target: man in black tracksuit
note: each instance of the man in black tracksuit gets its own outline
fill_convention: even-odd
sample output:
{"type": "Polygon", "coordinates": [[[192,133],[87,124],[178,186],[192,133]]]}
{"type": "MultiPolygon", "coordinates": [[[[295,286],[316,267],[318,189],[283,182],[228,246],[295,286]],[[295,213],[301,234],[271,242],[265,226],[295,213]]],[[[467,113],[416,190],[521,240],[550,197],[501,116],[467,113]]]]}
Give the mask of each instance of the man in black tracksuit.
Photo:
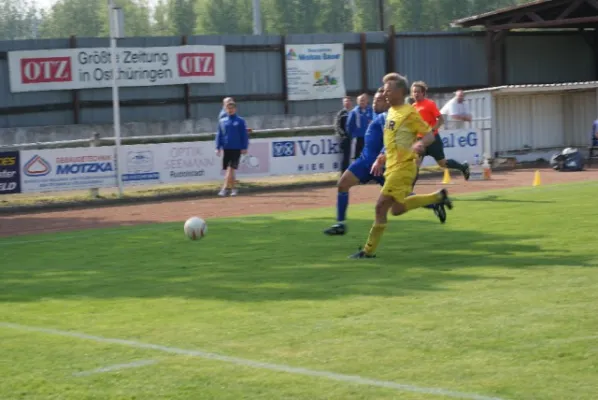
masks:
{"type": "Polygon", "coordinates": [[[336,133],[341,137],[341,142],[340,147],[342,151],[343,156],[341,166],[341,176],[348,167],[350,163],[351,149],[351,136],[346,127],[349,112],[352,108],[352,102],[350,96],[343,97],[343,109],[338,112],[336,117],[335,128],[336,133]]]}

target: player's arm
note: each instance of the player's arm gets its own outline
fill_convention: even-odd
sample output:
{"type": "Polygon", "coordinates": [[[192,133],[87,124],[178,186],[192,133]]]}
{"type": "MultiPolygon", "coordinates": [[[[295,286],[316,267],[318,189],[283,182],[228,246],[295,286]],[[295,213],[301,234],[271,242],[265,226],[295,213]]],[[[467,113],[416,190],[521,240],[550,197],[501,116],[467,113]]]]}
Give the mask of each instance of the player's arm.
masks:
{"type": "Polygon", "coordinates": [[[426,147],[433,143],[435,139],[433,132],[430,127],[422,118],[419,113],[412,113],[409,117],[409,123],[414,136],[418,137],[417,136],[419,132],[426,132],[423,136],[414,143],[412,147],[413,151],[414,151],[420,155],[423,155],[426,147]]]}
{"type": "Polygon", "coordinates": [[[444,118],[442,114],[438,109],[435,103],[431,103],[433,104],[433,111],[434,115],[436,118],[436,123],[432,128],[433,132],[434,131],[440,128],[444,123],[444,118]]]}
{"type": "Polygon", "coordinates": [[[222,124],[223,123],[219,122],[215,140],[216,152],[219,156],[221,153],[221,151],[223,147],[223,135],[222,124]]]}
{"type": "Polygon", "coordinates": [[[241,119],[240,124],[239,124],[241,140],[242,150],[241,149],[242,154],[246,154],[249,144],[249,136],[245,120],[241,119]]]}

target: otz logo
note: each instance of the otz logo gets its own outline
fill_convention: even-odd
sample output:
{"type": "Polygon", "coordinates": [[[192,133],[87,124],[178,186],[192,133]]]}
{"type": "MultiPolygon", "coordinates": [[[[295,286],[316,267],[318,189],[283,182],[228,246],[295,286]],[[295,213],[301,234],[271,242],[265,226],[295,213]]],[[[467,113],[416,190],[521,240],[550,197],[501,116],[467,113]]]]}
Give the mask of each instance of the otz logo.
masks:
{"type": "Polygon", "coordinates": [[[296,155],[296,149],[295,142],[291,141],[281,141],[277,142],[272,142],[272,157],[292,157],[296,155]]]}

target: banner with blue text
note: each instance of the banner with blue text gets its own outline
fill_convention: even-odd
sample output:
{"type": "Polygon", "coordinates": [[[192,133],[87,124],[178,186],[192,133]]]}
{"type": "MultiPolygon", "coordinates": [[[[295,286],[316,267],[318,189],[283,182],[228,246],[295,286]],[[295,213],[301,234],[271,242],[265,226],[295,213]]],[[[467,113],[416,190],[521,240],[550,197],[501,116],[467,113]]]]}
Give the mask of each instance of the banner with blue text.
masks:
{"type": "MultiPolygon", "coordinates": [[[[481,137],[479,132],[475,130],[454,129],[456,130],[440,130],[439,134],[443,142],[444,147],[445,159],[453,159],[461,163],[466,161],[472,164],[477,153],[481,159],[483,151],[481,137]]],[[[433,157],[425,157],[422,163],[423,167],[434,166],[437,164],[433,157]]]]}

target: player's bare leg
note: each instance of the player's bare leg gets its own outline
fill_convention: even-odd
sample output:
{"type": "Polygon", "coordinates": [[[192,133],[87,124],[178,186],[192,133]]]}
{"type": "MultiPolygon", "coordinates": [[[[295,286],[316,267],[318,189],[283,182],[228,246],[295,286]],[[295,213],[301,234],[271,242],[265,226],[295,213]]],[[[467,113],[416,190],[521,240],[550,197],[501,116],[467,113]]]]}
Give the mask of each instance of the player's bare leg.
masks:
{"type": "Polygon", "coordinates": [[[346,231],[345,221],[349,198],[349,190],[354,186],[359,185],[359,179],[347,168],[337,183],[337,223],[324,231],[325,234],[330,235],[344,235],[346,231]]]}
{"type": "Polygon", "coordinates": [[[375,207],[375,221],[370,231],[364,248],[353,255],[349,257],[354,259],[371,258],[375,258],[375,252],[380,242],[387,224],[387,218],[388,212],[396,201],[391,197],[380,194],[375,207]]]}
{"type": "Polygon", "coordinates": [[[229,178],[227,179],[229,180],[228,184],[231,191],[231,196],[236,196],[238,193],[236,186],[237,181],[236,180],[236,173],[235,169],[229,166],[228,169],[229,178]]]}

